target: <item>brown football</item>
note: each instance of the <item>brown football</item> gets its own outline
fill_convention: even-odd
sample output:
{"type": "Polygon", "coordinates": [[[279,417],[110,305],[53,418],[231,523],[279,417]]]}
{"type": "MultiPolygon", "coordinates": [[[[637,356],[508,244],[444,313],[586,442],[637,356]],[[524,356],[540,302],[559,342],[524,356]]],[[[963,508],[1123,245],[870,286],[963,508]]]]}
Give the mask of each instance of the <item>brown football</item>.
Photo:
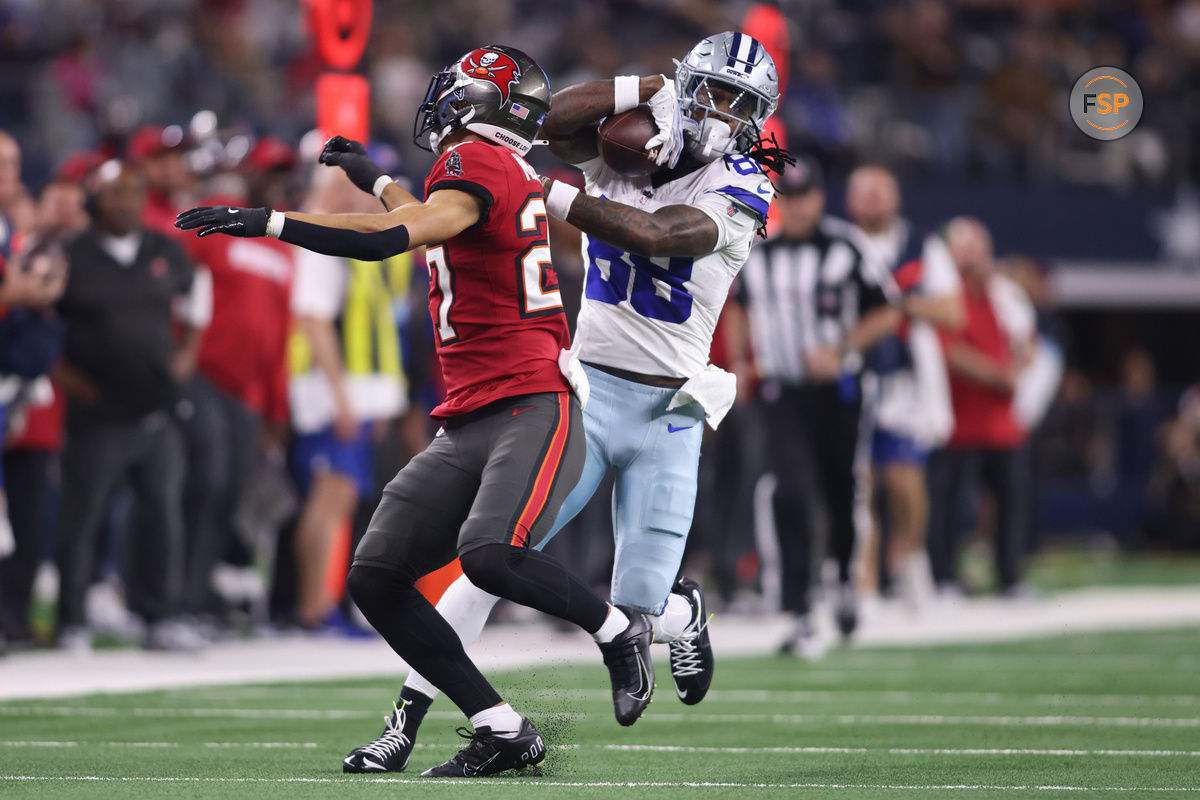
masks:
{"type": "Polygon", "coordinates": [[[598,128],[598,148],[603,161],[613,170],[627,177],[641,177],[653,173],[657,168],[653,155],[644,149],[645,143],[659,132],[647,105],[641,105],[629,111],[608,117],[598,128]]]}

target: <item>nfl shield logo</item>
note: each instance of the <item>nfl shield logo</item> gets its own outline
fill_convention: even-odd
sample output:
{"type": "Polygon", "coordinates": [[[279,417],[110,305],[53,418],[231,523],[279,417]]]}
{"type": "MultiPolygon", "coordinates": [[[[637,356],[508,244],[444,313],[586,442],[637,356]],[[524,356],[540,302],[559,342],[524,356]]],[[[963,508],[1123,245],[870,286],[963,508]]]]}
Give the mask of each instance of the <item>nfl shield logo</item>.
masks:
{"type": "Polygon", "coordinates": [[[727,215],[732,218],[737,214],[737,210],[734,204],[730,204],[727,209],[727,215]]]}

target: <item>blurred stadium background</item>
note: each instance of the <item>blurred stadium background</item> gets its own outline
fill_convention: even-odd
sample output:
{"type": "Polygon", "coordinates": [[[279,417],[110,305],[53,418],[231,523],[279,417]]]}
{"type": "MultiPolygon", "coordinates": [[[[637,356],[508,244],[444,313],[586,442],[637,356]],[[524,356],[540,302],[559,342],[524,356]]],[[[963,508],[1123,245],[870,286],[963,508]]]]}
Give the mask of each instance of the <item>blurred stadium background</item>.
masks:
{"type": "MultiPolygon", "coordinates": [[[[148,229],[208,196],[267,198],[280,209],[318,202],[315,155],[341,124],[370,139],[372,156],[398,179],[418,186],[433,157],[411,143],[412,118],[433,72],[481,42],[511,43],[538,58],[556,88],[616,74],[673,73],[673,61],[709,32],[746,27],[769,34],[787,84],[777,117],[790,149],[813,156],[825,169],[829,214],[844,217],[846,176],[861,163],[884,163],[900,180],[904,218],[923,236],[957,215],[975,215],[992,230],[1001,270],[1019,282],[1036,309],[1039,342],[1061,357],[1057,389],[1023,441],[1029,512],[1023,526],[1021,581],[998,598],[990,549],[995,510],[986,496],[970,497],[957,586],[929,587],[917,602],[889,586],[864,593],[857,644],[876,654],[871,675],[849,690],[790,660],[751,660],[725,691],[816,691],[779,710],[878,710],[880,705],[846,706],[837,693],[954,691],[919,651],[886,649],[1094,630],[1169,628],[1148,638],[1060,639],[1021,652],[1042,676],[1024,687],[1010,686],[1013,652],[984,648],[957,654],[979,692],[1102,693],[1116,681],[1136,709],[1056,713],[1159,720],[1173,696],[1180,715],[1194,714],[1200,594],[1200,108],[1200,0],[875,0],[757,3],[692,0],[333,2],[286,0],[0,0],[0,213],[9,265],[21,264],[21,247],[85,228],[109,159],[121,159],[150,178],[148,229]],[[1066,99],[1077,76],[1098,65],[1119,65],[1140,81],[1146,112],[1134,132],[1117,142],[1094,142],[1072,124],[1066,99]],[[329,22],[342,24],[351,61],[336,69],[314,41],[329,22]],[[1073,682],[1065,662],[1090,651],[1122,674],[1073,682]],[[353,22],[366,8],[373,15],[360,57],[353,22]],[[1121,667],[1121,655],[1159,653],[1121,667]]],[[[238,508],[206,527],[219,545],[214,572],[168,629],[138,606],[132,555],[149,536],[129,486],[114,486],[90,570],[83,635],[64,638],[55,629],[57,519],[63,506],[63,391],[30,374],[0,377],[7,412],[6,489],[19,551],[0,563],[0,617],[9,657],[0,662],[0,700],[194,685],[395,674],[396,661],[341,596],[339,577],[384,481],[428,440],[440,386],[425,303],[425,268],[418,256],[390,267],[387,299],[405,385],[404,411],[372,418],[369,455],[375,479],[357,492],[313,495],[289,470],[287,414],[265,407],[238,508]],[[202,652],[188,663],[138,648],[202,652]]],[[[709,589],[717,653],[773,654],[786,633],[778,608],[778,555],[752,503],[767,441],[748,398],[743,423],[705,442],[701,496],[684,569],[709,589]]],[[[46,766],[34,740],[170,739],[170,731],[72,733],[54,712],[0,704],[0,765],[0,787],[50,796],[58,785],[5,780],[13,776],[97,774],[104,748],[89,750],[80,770],[46,766]]],[[[494,668],[587,661],[587,645],[514,607],[502,607],[481,646],[481,661],[494,668]]],[[[833,766],[815,784],[861,783],[879,791],[965,783],[1009,797],[1024,778],[1011,764],[938,769],[895,753],[865,779],[833,766]]],[[[599,586],[606,582],[612,560],[607,503],[599,500],[551,546],[599,586]]],[[[1158,775],[1130,762],[1112,774],[1149,784],[1196,789],[1183,730],[1160,742],[1171,768],[1158,775]]],[[[195,381],[222,382],[201,348],[198,368],[177,373],[182,399],[169,424],[181,429],[181,481],[197,438],[188,431],[195,381]]],[[[555,225],[555,262],[569,307],[583,280],[576,231],[555,225]]],[[[1126,749],[1120,723],[1102,723],[1102,740],[1080,723],[1061,739],[1040,730],[1043,748],[1126,749]]],[[[366,731],[361,721],[329,743],[315,730],[297,735],[320,742],[321,774],[366,731]]],[[[741,743],[817,747],[828,741],[815,717],[812,726],[741,743]]],[[[332,690],[372,710],[395,689],[387,678],[332,690]]],[[[661,744],[699,746],[719,734],[681,724],[651,729],[661,744]]],[[[187,735],[197,740],[288,737],[266,725],[187,735]]],[[[803,779],[802,762],[772,762],[766,782],[781,791],[803,779]]],[[[905,748],[912,719],[873,732],[873,747],[905,748]]],[[[831,652],[828,672],[867,669],[851,649],[831,652]]],[[[622,778],[655,780],[656,761],[625,761],[622,778]]],[[[1063,773],[1045,769],[1044,782],[1088,786],[1076,763],[1063,773]]],[[[579,757],[581,780],[603,781],[605,765],[579,757]]],[[[568,175],[547,152],[529,159],[540,171],[568,175]]],[[[133,761],[130,774],[174,774],[173,767],[133,761]]],[[[935,710],[949,714],[974,702],[945,696],[935,710]]],[[[605,717],[589,728],[579,738],[605,742],[605,717]]],[[[234,774],[251,774],[255,761],[234,759],[234,774]]],[[[181,311],[176,326],[204,328],[181,311]]],[[[1014,738],[992,747],[1021,748],[1029,740],[1014,738]]],[[[317,755],[287,751],[286,764],[317,755]]],[[[312,333],[299,323],[291,347],[312,333]]],[[[562,671],[544,670],[548,691],[562,671]]],[[[684,767],[667,782],[700,774],[684,767]]]]}

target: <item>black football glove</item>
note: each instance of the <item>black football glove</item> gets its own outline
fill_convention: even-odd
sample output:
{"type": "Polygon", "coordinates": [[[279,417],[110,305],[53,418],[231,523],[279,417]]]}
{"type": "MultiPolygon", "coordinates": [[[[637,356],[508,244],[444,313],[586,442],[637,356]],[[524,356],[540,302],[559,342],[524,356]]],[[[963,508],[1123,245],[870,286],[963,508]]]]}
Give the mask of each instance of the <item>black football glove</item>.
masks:
{"type": "Polygon", "coordinates": [[[182,230],[199,229],[197,234],[200,238],[217,232],[238,237],[261,237],[266,235],[268,219],[272,211],[268,208],[209,207],[201,206],[179,213],[174,226],[182,230]]]}
{"type": "Polygon", "coordinates": [[[327,165],[340,167],[357,187],[365,193],[374,195],[374,187],[379,178],[386,174],[367,154],[366,149],[362,143],[339,136],[334,136],[326,142],[318,158],[319,163],[327,165]]]}

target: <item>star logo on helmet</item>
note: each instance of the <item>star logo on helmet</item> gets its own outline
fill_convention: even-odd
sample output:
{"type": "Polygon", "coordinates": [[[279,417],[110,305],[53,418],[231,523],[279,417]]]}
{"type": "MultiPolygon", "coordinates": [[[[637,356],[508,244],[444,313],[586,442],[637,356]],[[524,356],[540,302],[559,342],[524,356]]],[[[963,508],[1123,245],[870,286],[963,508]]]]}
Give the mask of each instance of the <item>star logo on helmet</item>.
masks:
{"type": "Polygon", "coordinates": [[[508,55],[481,48],[471,52],[460,65],[461,71],[472,79],[488,81],[499,89],[502,103],[508,101],[510,88],[521,78],[521,71],[516,62],[508,55]]]}

